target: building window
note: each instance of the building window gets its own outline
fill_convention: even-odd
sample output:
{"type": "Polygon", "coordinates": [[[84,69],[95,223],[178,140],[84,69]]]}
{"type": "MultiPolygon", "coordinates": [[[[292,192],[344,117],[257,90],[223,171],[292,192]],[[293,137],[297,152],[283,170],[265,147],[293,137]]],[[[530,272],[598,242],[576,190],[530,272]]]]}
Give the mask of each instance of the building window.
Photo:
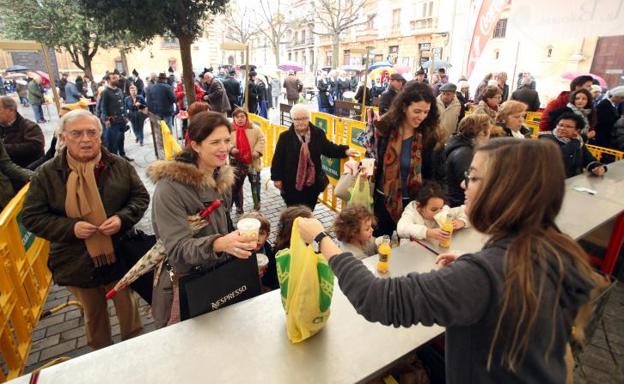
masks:
{"type": "Polygon", "coordinates": [[[397,63],[399,46],[391,46],[389,47],[388,56],[388,62],[395,64],[397,63]]]}
{"type": "Polygon", "coordinates": [[[177,59],[173,58],[169,58],[168,61],[168,66],[174,70],[174,73],[177,69],[177,59]]]}
{"type": "Polygon", "coordinates": [[[500,19],[497,23],[494,30],[493,37],[494,38],[504,38],[506,34],[506,31],[507,19],[500,19]]]}
{"type": "Polygon", "coordinates": [[[305,30],[302,30],[301,33],[301,40],[302,44],[305,44],[305,39],[306,35],[305,30]]]}
{"type": "Polygon", "coordinates": [[[117,71],[121,73],[121,72],[125,71],[121,58],[115,58],[114,61],[114,67],[117,71]]]}
{"type": "Polygon", "coordinates": [[[350,63],[350,50],[344,50],[343,55],[343,65],[349,65],[350,63]]]}
{"type": "Polygon", "coordinates": [[[394,9],[392,13],[392,32],[395,33],[399,31],[400,29],[400,9],[394,9]]]}
{"type": "Polygon", "coordinates": [[[292,61],[292,52],[288,52],[288,60],[291,61],[292,61]]]}
{"type": "Polygon", "coordinates": [[[495,50],[494,52],[494,56],[495,60],[498,60],[500,56],[500,50],[495,50]]]}
{"type": "Polygon", "coordinates": [[[547,49],[547,58],[551,58],[552,56],[553,48],[552,46],[548,46],[547,49]]]}
{"type": "Polygon", "coordinates": [[[369,15],[368,18],[366,28],[369,29],[373,29],[374,27],[374,15],[369,15]]]}
{"type": "Polygon", "coordinates": [[[326,66],[331,67],[332,67],[332,52],[327,52],[326,55],[326,66]]]}
{"type": "Polygon", "coordinates": [[[430,1],[428,5],[428,17],[431,17],[433,13],[433,1],[430,1]]]}

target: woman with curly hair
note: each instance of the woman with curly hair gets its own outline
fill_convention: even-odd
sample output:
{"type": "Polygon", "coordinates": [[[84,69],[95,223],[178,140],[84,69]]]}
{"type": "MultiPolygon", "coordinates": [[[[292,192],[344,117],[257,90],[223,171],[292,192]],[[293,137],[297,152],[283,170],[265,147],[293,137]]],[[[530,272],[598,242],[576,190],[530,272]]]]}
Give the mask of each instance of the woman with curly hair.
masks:
{"type": "Polygon", "coordinates": [[[378,224],[375,235],[391,235],[394,230],[405,206],[409,203],[411,195],[416,193],[425,179],[444,183],[444,157],[443,150],[445,135],[439,125],[439,115],[436,99],[428,85],[410,81],[394,99],[388,111],[376,124],[378,135],[376,153],[377,167],[375,176],[374,211],[378,224]]]}

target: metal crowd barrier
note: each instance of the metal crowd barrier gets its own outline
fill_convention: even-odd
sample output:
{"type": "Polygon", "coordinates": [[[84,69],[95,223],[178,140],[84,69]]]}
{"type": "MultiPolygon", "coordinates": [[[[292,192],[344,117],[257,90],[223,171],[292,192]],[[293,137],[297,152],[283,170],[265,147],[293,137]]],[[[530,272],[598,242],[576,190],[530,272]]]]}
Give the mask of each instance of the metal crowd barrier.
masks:
{"type": "Polygon", "coordinates": [[[36,237],[25,229],[21,221],[21,214],[26,193],[28,189],[28,185],[19,191],[0,214],[0,351],[2,363],[0,367],[0,382],[15,378],[21,374],[27,361],[31,347],[31,335],[42,313],[51,283],[51,273],[47,267],[47,262],[49,250],[49,243],[45,240],[36,237]]]}

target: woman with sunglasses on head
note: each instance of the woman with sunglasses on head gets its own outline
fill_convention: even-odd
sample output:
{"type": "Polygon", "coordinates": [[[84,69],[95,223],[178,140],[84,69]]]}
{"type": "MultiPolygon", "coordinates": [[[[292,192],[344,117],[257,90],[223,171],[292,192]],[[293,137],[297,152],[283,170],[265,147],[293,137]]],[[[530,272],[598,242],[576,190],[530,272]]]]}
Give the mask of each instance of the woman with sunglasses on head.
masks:
{"type": "Polygon", "coordinates": [[[316,241],[337,277],[342,290],[358,312],[370,321],[394,326],[429,325],[436,324],[446,327],[446,383],[563,383],[566,379],[565,349],[570,338],[572,323],[578,308],[589,299],[591,270],[584,252],[574,240],[559,231],[554,221],[563,203],[565,174],[560,154],[551,142],[505,138],[494,140],[477,149],[469,170],[466,186],[466,210],[473,228],[491,237],[480,252],[460,256],[448,254],[438,256],[438,263],[446,267],[427,273],[415,273],[395,278],[377,278],[364,264],[349,253],[344,253],[324,234],[322,225],[315,219],[300,219],[300,233],[306,242],[316,241]],[[533,167],[517,167],[530,162],[533,167]]]}

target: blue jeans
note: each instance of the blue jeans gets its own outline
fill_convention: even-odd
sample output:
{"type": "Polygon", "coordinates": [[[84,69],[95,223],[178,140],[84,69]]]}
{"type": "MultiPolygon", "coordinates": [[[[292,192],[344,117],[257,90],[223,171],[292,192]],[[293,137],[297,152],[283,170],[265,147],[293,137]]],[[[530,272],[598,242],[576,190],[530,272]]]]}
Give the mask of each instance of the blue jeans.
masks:
{"type": "Polygon", "coordinates": [[[42,106],[41,104],[33,104],[31,105],[34,113],[36,122],[40,122],[44,120],[44,116],[42,106]]]}
{"type": "Polygon", "coordinates": [[[116,124],[111,124],[109,128],[106,131],[107,145],[108,149],[111,153],[121,155],[119,156],[124,156],[125,152],[123,148],[124,142],[124,136],[125,124],[118,123],[116,124]]]}

